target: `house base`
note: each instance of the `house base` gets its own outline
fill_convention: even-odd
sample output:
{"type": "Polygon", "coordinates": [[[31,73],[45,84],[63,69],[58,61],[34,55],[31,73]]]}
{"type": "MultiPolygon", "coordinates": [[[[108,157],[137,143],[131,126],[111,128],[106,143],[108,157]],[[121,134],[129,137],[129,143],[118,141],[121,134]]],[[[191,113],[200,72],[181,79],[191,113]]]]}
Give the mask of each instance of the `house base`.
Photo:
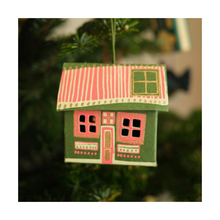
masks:
{"type": "MultiPolygon", "coordinates": [[[[114,160],[112,164],[115,165],[122,165],[139,166],[146,166],[157,167],[157,163],[155,162],[132,162],[124,161],[114,160]]],[[[100,160],[89,159],[91,160],[85,159],[68,158],[65,158],[64,162],[65,161],[67,163],[75,163],[92,164],[102,164],[101,162],[101,158],[100,160]]],[[[108,164],[103,164],[106,165],[110,165],[108,164]]]]}

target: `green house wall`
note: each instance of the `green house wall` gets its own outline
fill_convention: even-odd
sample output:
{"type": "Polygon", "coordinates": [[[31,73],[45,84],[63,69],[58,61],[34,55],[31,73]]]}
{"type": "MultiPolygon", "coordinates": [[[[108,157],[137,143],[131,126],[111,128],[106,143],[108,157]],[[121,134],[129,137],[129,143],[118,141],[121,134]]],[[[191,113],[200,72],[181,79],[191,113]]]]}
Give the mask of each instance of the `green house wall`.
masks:
{"type": "MultiPolygon", "coordinates": [[[[110,111],[115,113],[115,124],[110,126],[115,126],[115,149],[114,160],[132,162],[136,163],[133,165],[137,165],[137,162],[147,162],[156,163],[156,155],[157,133],[157,115],[158,117],[157,111],[121,111],[110,111]],[[145,128],[144,139],[144,144],[140,146],[140,154],[135,154],[117,153],[117,144],[124,144],[126,143],[117,142],[116,134],[117,130],[116,125],[117,127],[117,112],[123,112],[134,113],[145,114],[146,116],[145,128]],[[132,155],[140,156],[140,158],[130,158],[131,154],[132,155]],[[125,157],[121,157],[117,156],[119,154],[125,154],[125,157]],[[129,155],[129,158],[126,156],[129,155]]],[[[100,154],[100,136],[98,139],[94,138],[86,138],[74,137],[74,111],[64,111],[64,123],[65,145],[65,158],[88,159],[93,160],[100,159],[101,155],[100,154]],[[92,142],[98,142],[98,151],[89,151],[92,152],[96,152],[96,155],[80,154],[75,154],[76,149],[75,148],[75,141],[92,142]]],[[[102,127],[102,110],[101,112],[101,125],[102,127]]],[[[84,151],[83,149],[79,151],[85,152],[89,152],[88,150],[84,151]]],[[[83,164],[83,161],[78,162],[83,164]]],[[[101,128],[100,128],[100,134],[101,136],[101,128]]],[[[132,144],[127,143],[128,145],[132,144]]]]}

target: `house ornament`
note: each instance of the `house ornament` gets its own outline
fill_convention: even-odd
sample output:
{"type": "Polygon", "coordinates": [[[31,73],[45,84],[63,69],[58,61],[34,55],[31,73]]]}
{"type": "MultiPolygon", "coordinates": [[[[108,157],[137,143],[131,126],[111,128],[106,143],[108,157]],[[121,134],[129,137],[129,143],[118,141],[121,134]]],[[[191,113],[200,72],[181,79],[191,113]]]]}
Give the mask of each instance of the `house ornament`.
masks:
{"type": "Polygon", "coordinates": [[[167,86],[166,65],[161,65],[105,64],[83,63],[64,63],[59,88],[57,100],[57,111],[64,111],[65,158],[65,162],[116,165],[157,166],[156,156],[158,111],[168,111],[168,95],[167,86]]]}

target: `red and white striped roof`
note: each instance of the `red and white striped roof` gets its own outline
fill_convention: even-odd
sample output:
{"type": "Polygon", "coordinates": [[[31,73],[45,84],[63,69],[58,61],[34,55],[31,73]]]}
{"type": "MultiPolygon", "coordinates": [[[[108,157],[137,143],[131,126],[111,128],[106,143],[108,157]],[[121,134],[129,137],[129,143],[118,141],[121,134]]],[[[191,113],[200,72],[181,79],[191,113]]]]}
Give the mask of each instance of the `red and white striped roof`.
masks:
{"type": "Polygon", "coordinates": [[[167,84],[165,78],[166,71],[164,65],[143,65],[139,66],[135,65],[119,65],[97,66],[97,63],[96,66],[81,67],[67,70],[63,70],[62,73],[59,89],[57,100],[57,109],[77,108],[95,105],[100,105],[120,103],[140,103],[147,104],[168,105],[167,84]],[[156,96],[131,96],[131,69],[159,69],[160,85],[160,97],[156,96]]]}

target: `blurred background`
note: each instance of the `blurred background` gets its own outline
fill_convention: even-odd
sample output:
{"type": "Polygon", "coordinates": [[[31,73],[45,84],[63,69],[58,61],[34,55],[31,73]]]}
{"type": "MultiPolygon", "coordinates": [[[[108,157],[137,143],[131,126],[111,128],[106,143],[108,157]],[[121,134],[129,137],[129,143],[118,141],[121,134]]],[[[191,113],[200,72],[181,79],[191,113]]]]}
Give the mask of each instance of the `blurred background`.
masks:
{"type": "Polygon", "coordinates": [[[31,19],[23,18],[18,20],[19,64],[19,176],[18,184],[19,201],[156,201],[202,201],[201,143],[202,119],[201,77],[202,79],[201,58],[202,45],[201,36],[202,19],[116,19],[116,63],[151,64],[158,64],[162,63],[167,65],[168,88],[169,94],[169,112],[159,112],[158,119],[157,157],[158,167],[93,165],[89,164],[64,164],[64,155],[63,112],[56,112],[56,101],[63,62],[89,62],[112,63],[111,19],[31,19]]]}

